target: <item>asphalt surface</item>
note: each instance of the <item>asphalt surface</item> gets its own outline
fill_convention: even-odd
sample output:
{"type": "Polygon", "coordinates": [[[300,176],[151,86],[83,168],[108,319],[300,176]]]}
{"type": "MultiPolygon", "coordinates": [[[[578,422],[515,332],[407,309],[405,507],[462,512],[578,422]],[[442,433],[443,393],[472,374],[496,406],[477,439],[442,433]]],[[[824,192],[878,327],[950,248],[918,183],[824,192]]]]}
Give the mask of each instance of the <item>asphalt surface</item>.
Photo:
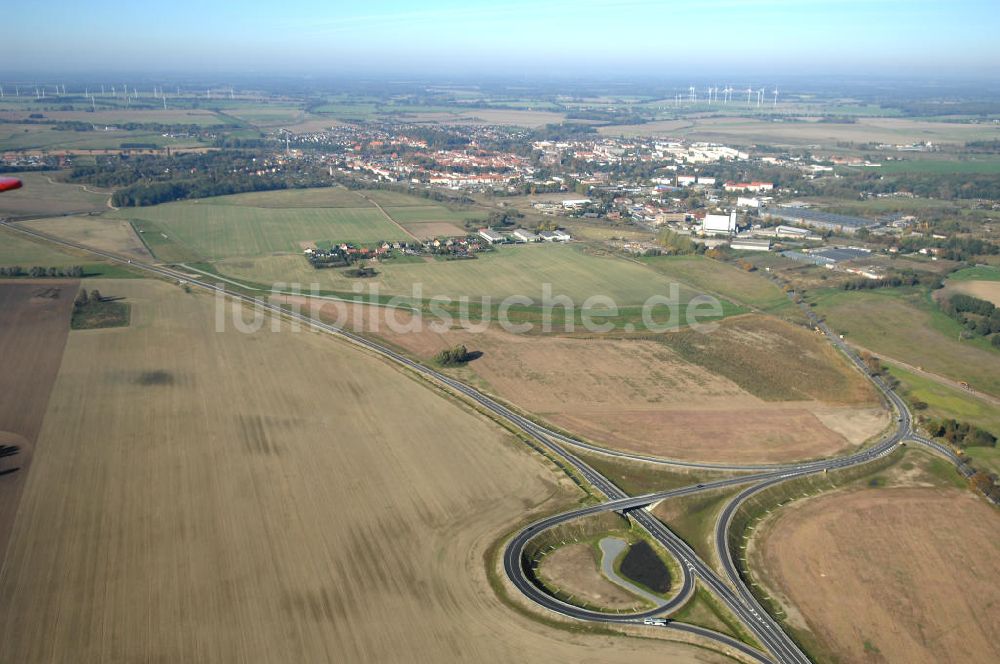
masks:
{"type": "MultiPolygon", "coordinates": [[[[748,497],[775,484],[811,474],[866,463],[889,454],[901,441],[909,440],[926,446],[954,461],[965,474],[972,474],[949,448],[913,433],[911,416],[903,400],[878,377],[871,378],[898,415],[898,428],[875,445],[845,457],[778,466],[700,464],[674,461],[614,451],[571,438],[536,423],[473,388],[368,339],[266,301],[227,289],[225,285],[194,278],[164,265],[140,262],[0,221],[13,231],[86,252],[158,276],[205,290],[220,293],[341,338],[391,360],[450,388],[521,430],[541,448],[570,467],[608,501],[550,517],[531,524],[512,538],[504,552],[504,569],[512,584],[524,595],[545,608],[576,619],[599,622],[643,624],[645,617],[668,615],[684,604],[694,591],[696,578],[714,592],[747,627],[777,662],[808,663],[809,659],[759,604],[742,581],[727,545],[728,530],[738,508],[748,497]],[[646,612],[625,615],[599,612],[563,603],[540,589],[532,580],[530,565],[523,553],[528,542],[543,531],[576,518],[611,510],[627,514],[680,563],[682,574],[677,594],[663,606],[646,612]],[[643,508],[660,500],[743,484],[750,484],[723,509],[715,531],[716,544],[729,584],[719,577],[687,544],[643,508]],[[632,498],[567,449],[572,446],[614,456],[655,463],[715,470],[759,471],[753,474],[632,498]]],[[[763,662],[771,661],[766,655],[729,636],[696,626],[668,620],[665,626],[649,627],[696,634],[763,662]]],[[[863,361],[805,307],[812,323],[867,376],[863,361]]]]}

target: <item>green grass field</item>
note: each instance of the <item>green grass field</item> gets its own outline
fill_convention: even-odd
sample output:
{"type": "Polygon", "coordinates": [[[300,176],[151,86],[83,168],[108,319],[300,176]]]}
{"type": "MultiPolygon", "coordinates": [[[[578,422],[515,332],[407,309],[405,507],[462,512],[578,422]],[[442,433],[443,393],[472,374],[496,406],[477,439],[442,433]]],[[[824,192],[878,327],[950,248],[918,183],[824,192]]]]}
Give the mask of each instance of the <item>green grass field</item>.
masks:
{"type": "MultiPolygon", "coordinates": [[[[206,204],[196,200],[151,207],[123,209],[113,215],[134,221],[144,231],[143,237],[157,256],[164,260],[179,260],[162,253],[166,249],[160,239],[180,246],[169,251],[170,255],[182,254],[185,260],[216,260],[238,256],[256,257],[278,252],[301,254],[303,248],[300,243],[321,240],[331,240],[364,244],[385,240],[407,239],[406,235],[373,207],[341,208],[310,208],[282,209],[206,204]]],[[[300,256],[295,256],[296,260],[305,262],[300,256]]]]}
{"type": "Polygon", "coordinates": [[[64,131],[57,131],[44,125],[12,125],[0,125],[0,150],[34,150],[49,149],[94,150],[117,149],[124,143],[137,143],[152,144],[158,146],[187,147],[200,145],[196,139],[176,139],[163,136],[159,133],[144,131],[90,131],[86,132],[64,131]]]}
{"type": "Polygon", "coordinates": [[[992,266],[986,267],[977,266],[959,270],[949,275],[949,281],[1000,281],[1000,268],[992,266]]]}
{"type": "Polygon", "coordinates": [[[1000,173],[1000,158],[992,157],[956,160],[952,159],[921,159],[884,161],[880,167],[863,169],[883,174],[913,173],[918,174],[996,174],[1000,173]]]}
{"type": "Polygon", "coordinates": [[[754,273],[749,273],[735,266],[699,256],[659,256],[645,258],[641,261],[663,275],[679,280],[708,293],[714,293],[740,303],[771,313],[794,306],[780,288],[762,276],[754,273]]]}
{"type": "MultiPolygon", "coordinates": [[[[950,418],[982,428],[1000,438],[1000,408],[977,398],[965,392],[939,383],[930,379],[897,367],[891,367],[890,372],[900,380],[904,393],[912,399],[925,402],[929,406],[919,414],[934,418],[950,418]]],[[[1000,473],[1000,448],[969,447],[966,452],[981,467],[990,472],[1000,473]]]]}
{"type": "Polygon", "coordinates": [[[200,205],[217,205],[283,209],[287,208],[368,207],[369,205],[360,195],[342,187],[325,187],[321,188],[293,189],[254,192],[201,199],[200,205]]]}
{"type": "MultiPolygon", "coordinates": [[[[578,306],[591,296],[599,294],[611,297],[619,306],[638,305],[654,294],[669,295],[669,286],[674,281],[645,266],[617,258],[594,256],[574,246],[545,244],[525,246],[508,246],[474,260],[450,261],[431,261],[377,264],[379,275],[366,283],[377,284],[383,295],[411,295],[413,284],[421,284],[424,298],[441,295],[456,298],[460,296],[501,298],[511,295],[524,295],[536,301],[541,301],[543,284],[550,283],[553,295],[567,294],[578,306]]],[[[347,278],[338,270],[314,270],[301,256],[266,256],[254,259],[234,258],[217,262],[216,267],[222,274],[255,282],[294,281],[307,284],[317,282],[323,290],[349,292],[357,281],[347,278]]],[[[682,302],[686,302],[696,291],[683,285],[680,290],[682,302]]]]}
{"type": "Polygon", "coordinates": [[[56,267],[68,267],[76,265],[82,265],[86,259],[58,251],[41,242],[37,242],[3,229],[0,233],[0,266],[21,266],[27,269],[33,266],[56,267]]]}
{"type": "Polygon", "coordinates": [[[362,192],[366,196],[385,208],[396,207],[434,206],[438,204],[431,199],[418,196],[412,196],[405,194],[391,191],[375,190],[362,192]]]}
{"type": "Polygon", "coordinates": [[[885,288],[875,291],[843,291],[837,290],[813,291],[807,298],[816,303],[816,312],[824,316],[834,331],[846,334],[846,339],[872,351],[956,380],[969,382],[975,388],[1000,396],[1000,353],[982,339],[959,340],[959,334],[964,328],[941,312],[923,290],[885,288]]]}
{"type": "Polygon", "coordinates": [[[390,216],[402,225],[431,222],[444,222],[456,224],[460,227],[465,220],[471,218],[482,219],[486,217],[483,212],[474,210],[462,211],[463,210],[454,211],[439,205],[418,205],[416,206],[397,206],[386,209],[390,216]]]}

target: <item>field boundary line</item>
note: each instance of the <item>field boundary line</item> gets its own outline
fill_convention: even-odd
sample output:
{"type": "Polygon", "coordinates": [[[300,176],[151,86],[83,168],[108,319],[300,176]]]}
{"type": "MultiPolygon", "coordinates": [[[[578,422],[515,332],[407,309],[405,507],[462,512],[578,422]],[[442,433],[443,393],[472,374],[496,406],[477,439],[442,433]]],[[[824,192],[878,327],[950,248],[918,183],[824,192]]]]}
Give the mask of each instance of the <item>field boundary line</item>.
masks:
{"type": "Polygon", "coordinates": [[[355,192],[358,196],[367,201],[379,210],[385,217],[388,220],[408,236],[414,240],[422,243],[422,241],[398,222],[378,203],[366,195],[359,192],[355,192]]]}

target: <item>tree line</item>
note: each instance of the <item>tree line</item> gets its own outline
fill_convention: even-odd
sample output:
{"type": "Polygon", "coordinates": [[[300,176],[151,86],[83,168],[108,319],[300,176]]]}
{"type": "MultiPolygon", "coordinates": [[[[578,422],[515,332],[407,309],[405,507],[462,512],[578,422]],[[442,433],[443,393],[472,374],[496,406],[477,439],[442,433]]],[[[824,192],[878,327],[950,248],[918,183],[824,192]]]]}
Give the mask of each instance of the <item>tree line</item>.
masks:
{"type": "Polygon", "coordinates": [[[943,279],[938,275],[927,274],[922,276],[912,272],[904,272],[879,279],[872,279],[861,277],[847,280],[840,285],[843,290],[866,290],[890,287],[889,288],[924,285],[934,289],[943,287],[943,279]]]}
{"type": "Polygon", "coordinates": [[[252,151],[221,150],[207,153],[187,153],[176,155],[119,155],[99,157],[95,165],[81,165],[74,168],[65,179],[70,182],[81,182],[103,187],[121,187],[112,196],[112,204],[118,207],[148,206],[178,200],[210,197],[255,191],[331,186],[330,177],[321,169],[310,164],[285,165],[278,172],[272,172],[273,164],[264,153],[252,151]]]}
{"type": "Polygon", "coordinates": [[[991,342],[994,346],[1000,347],[1000,324],[1000,310],[991,302],[972,296],[959,293],[955,293],[941,300],[940,307],[942,311],[966,327],[968,331],[977,336],[984,336],[993,335],[991,342]]]}
{"type": "Polygon", "coordinates": [[[56,267],[34,266],[26,269],[21,266],[5,266],[0,268],[0,276],[5,277],[19,277],[26,276],[34,278],[51,277],[82,278],[84,274],[83,266],[61,267],[56,267]]]}
{"type": "Polygon", "coordinates": [[[990,432],[975,426],[949,418],[925,420],[924,424],[931,436],[944,439],[955,447],[963,449],[967,447],[995,447],[998,439],[990,432]]]}

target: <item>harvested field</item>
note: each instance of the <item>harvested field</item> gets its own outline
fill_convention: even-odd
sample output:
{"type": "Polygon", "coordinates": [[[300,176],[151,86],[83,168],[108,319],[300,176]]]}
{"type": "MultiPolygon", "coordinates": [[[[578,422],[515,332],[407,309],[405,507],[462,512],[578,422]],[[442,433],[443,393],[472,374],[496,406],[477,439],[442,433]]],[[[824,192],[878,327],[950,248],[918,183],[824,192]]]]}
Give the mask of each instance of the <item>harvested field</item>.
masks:
{"type": "Polygon", "coordinates": [[[969,492],[950,489],[900,487],[884,489],[852,490],[794,503],[781,511],[754,540],[761,539],[760,561],[752,567],[765,571],[770,584],[795,607],[790,613],[812,633],[825,652],[815,654],[820,662],[905,662],[935,664],[942,662],[994,662],[1000,660],[1000,602],[1000,545],[996,510],[969,492]]]}
{"type": "MultiPolygon", "coordinates": [[[[205,126],[227,123],[227,121],[212,111],[195,109],[170,109],[166,110],[148,109],[135,110],[123,109],[113,109],[91,112],[88,105],[88,110],[70,111],[44,111],[44,118],[55,121],[79,121],[98,124],[154,123],[175,124],[194,124],[205,126]]],[[[22,119],[28,117],[28,112],[7,111],[0,113],[0,117],[11,119],[22,119]]]]}
{"type": "Polygon", "coordinates": [[[403,225],[406,229],[420,239],[429,239],[447,237],[465,236],[468,232],[460,227],[448,222],[411,222],[403,225]]]}
{"type": "Polygon", "coordinates": [[[539,569],[539,574],[546,584],[568,595],[572,595],[578,604],[611,609],[634,610],[648,606],[642,600],[606,578],[601,572],[597,553],[590,542],[583,542],[560,546],[542,559],[539,569]]]}
{"type": "Polygon", "coordinates": [[[976,297],[991,302],[1000,307],[1000,281],[949,281],[945,292],[956,292],[976,297]]]}
{"type": "Polygon", "coordinates": [[[764,400],[777,401],[813,399],[842,404],[870,404],[876,401],[875,389],[835,351],[822,335],[771,317],[748,315],[721,321],[714,332],[704,334],[691,330],[682,330],[664,336],[663,341],[683,358],[729,378],[748,391],[764,400]]]}
{"type": "Polygon", "coordinates": [[[902,118],[858,118],[856,122],[848,124],[826,123],[815,121],[781,122],[745,117],[710,117],[651,123],[642,125],[601,127],[598,131],[606,135],[639,136],[661,135],[686,138],[693,141],[705,141],[737,144],[762,143],[788,146],[811,144],[833,146],[841,142],[869,143],[880,142],[899,144],[927,141],[938,143],[963,143],[967,141],[996,138],[999,131],[991,125],[983,125],[926,121],[902,118]]]}
{"type": "Polygon", "coordinates": [[[572,633],[539,623],[502,604],[490,586],[484,555],[491,543],[518,523],[572,504],[580,496],[564,479],[504,431],[380,361],[323,335],[264,329],[257,333],[217,332],[213,299],[158,282],[127,280],[113,285],[134,307],[131,327],[71,334],[40,435],[38,449],[0,576],[0,661],[395,661],[404,662],[550,660],[565,661],[677,662],[724,661],[721,656],[678,644],[572,633]]]}
{"type": "MultiPolygon", "coordinates": [[[[779,462],[832,454],[858,444],[878,433],[888,421],[874,394],[868,391],[863,379],[834,355],[826,356],[822,339],[803,331],[801,356],[764,353],[762,360],[775,366],[746,388],[717,371],[691,362],[658,341],[603,338],[525,337],[492,329],[479,334],[466,331],[395,333],[385,323],[386,313],[383,309],[377,335],[426,360],[442,350],[461,343],[483,355],[462,370],[462,377],[568,430],[615,447],[675,458],[706,461],[779,462]],[[808,386],[791,382],[801,362],[808,362],[814,385],[808,386]],[[790,389],[783,381],[798,389],[785,398],[764,400],[754,392],[772,394],[778,389],[790,389]],[[777,381],[777,387],[767,389],[766,381],[777,381]],[[830,385],[844,387],[843,392],[823,387],[830,385]]],[[[781,323],[761,318],[761,330],[789,342],[797,339],[794,327],[789,338],[781,323]]],[[[744,317],[739,329],[748,331],[755,317],[744,317]]],[[[391,313],[403,325],[409,319],[403,312],[391,313]]]]}
{"type": "Polygon", "coordinates": [[[18,454],[0,459],[0,553],[6,550],[20,498],[31,468],[36,443],[62,357],[69,329],[69,321],[79,282],[50,280],[38,281],[19,280],[15,282],[0,280],[0,394],[4,395],[0,402],[0,445],[20,447],[18,454]]]}
{"type": "Polygon", "coordinates": [[[137,259],[149,259],[150,255],[145,246],[127,221],[113,218],[86,216],[71,216],[22,222],[23,225],[31,229],[98,249],[137,259]]]}
{"type": "Polygon", "coordinates": [[[519,126],[531,128],[539,127],[549,124],[560,123],[565,120],[565,114],[543,111],[492,109],[480,109],[476,108],[460,113],[448,113],[419,112],[405,115],[408,121],[419,122],[448,124],[489,125],[504,125],[519,126]]]}

